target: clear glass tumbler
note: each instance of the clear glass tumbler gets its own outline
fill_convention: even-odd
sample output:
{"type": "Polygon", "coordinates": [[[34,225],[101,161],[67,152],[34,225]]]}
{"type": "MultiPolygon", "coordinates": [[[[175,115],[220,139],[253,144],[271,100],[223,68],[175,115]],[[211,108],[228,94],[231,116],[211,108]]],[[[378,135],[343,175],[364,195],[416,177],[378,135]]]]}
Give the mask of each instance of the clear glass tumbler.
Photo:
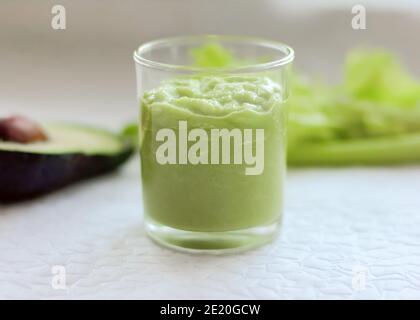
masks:
{"type": "Polygon", "coordinates": [[[176,249],[191,252],[219,253],[239,251],[270,242],[278,231],[282,220],[284,181],[286,168],[286,125],[287,109],[285,103],[288,94],[287,85],[288,69],[294,57],[293,49],[284,44],[255,38],[227,36],[191,36],[157,40],[142,45],[133,53],[136,64],[137,86],[140,109],[139,143],[141,163],[141,177],[146,231],[149,236],[160,244],[176,249]]]}

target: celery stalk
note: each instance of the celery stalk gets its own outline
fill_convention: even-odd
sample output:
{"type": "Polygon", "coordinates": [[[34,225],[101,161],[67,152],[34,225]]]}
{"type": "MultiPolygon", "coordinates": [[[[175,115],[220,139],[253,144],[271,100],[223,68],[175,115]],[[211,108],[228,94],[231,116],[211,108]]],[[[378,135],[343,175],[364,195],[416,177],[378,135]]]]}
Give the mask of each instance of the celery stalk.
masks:
{"type": "Polygon", "coordinates": [[[336,141],[320,143],[311,143],[303,144],[288,149],[288,163],[292,166],[333,166],[356,165],[396,165],[420,162],[420,133],[418,134],[407,134],[390,137],[384,137],[355,139],[344,141],[336,141]]]}

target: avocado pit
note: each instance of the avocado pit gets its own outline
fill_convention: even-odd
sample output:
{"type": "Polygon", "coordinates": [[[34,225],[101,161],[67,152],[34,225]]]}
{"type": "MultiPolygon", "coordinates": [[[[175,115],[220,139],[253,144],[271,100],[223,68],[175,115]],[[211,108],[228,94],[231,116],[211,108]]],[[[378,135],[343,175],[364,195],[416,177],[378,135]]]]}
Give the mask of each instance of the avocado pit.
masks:
{"type": "Polygon", "coordinates": [[[0,140],[26,144],[36,142],[49,140],[47,136],[39,124],[28,118],[20,116],[12,116],[4,119],[0,119],[0,140]]]}

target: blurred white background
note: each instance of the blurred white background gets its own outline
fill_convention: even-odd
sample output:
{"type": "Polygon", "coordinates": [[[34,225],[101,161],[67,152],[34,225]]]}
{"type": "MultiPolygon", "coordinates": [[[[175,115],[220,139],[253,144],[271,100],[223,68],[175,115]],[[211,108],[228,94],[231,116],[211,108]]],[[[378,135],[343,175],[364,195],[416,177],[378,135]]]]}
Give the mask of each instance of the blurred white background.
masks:
{"type": "Polygon", "coordinates": [[[284,41],[296,49],[296,68],[308,73],[319,75],[333,81],[339,80],[343,60],[347,51],[356,46],[384,47],[396,51],[415,74],[420,75],[420,46],[417,39],[420,29],[420,1],[414,0],[396,1],[376,1],[324,0],[320,1],[242,0],[130,0],[123,1],[97,0],[84,1],[80,0],[41,1],[1,0],[0,8],[0,116],[12,113],[25,113],[36,118],[49,119],[80,120],[117,127],[137,116],[137,109],[132,51],[142,42],[156,38],[184,34],[198,34],[207,33],[253,35],[284,41]],[[367,30],[352,30],[351,25],[353,4],[364,4],[367,12],[367,30]],[[59,3],[66,8],[66,30],[53,30],[51,26],[51,8],[59,3]]]}

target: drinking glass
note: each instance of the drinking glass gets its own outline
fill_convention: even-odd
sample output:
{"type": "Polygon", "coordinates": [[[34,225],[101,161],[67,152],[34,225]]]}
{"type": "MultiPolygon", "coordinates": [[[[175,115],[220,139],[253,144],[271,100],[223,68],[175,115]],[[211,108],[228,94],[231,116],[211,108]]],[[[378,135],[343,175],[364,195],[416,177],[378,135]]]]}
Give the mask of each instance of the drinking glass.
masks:
{"type": "Polygon", "coordinates": [[[283,213],[284,180],[286,171],[286,129],[287,125],[288,70],[294,58],[293,50],[287,45],[273,41],[248,37],[224,36],[186,36],[152,41],[141,45],[134,53],[137,81],[137,89],[140,112],[139,131],[139,142],[145,229],[148,235],[157,242],[168,247],[189,252],[212,253],[234,252],[254,247],[271,241],[279,231],[283,213]]]}

